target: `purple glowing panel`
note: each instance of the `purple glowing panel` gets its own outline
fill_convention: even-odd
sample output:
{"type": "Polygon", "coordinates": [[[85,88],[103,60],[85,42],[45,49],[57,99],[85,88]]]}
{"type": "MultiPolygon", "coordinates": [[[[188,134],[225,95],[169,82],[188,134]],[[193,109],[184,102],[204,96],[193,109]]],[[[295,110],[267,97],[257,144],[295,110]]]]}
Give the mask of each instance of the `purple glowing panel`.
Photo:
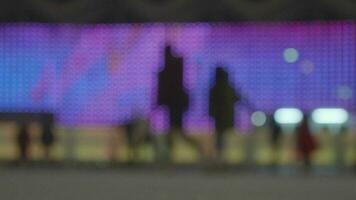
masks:
{"type": "Polygon", "coordinates": [[[263,110],[269,113],[280,107],[298,107],[306,111],[319,107],[339,106],[355,111],[356,70],[355,66],[356,26],[354,22],[323,22],[299,23],[197,24],[89,25],[4,24],[0,26],[0,111],[37,112],[55,112],[61,124],[113,124],[122,123],[139,113],[149,118],[155,129],[167,129],[167,114],[165,109],[156,105],[157,75],[163,65],[165,43],[171,44],[175,54],[184,57],[184,83],[190,97],[190,109],[185,115],[184,125],[189,130],[211,128],[212,122],[208,115],[208,96],[216,65],[224,66],[230,74],[231,81],[234,85],[251,104],[250,109],[240,104],[236,105],[237,124],[246,126],[250,110],[263,110]]]}

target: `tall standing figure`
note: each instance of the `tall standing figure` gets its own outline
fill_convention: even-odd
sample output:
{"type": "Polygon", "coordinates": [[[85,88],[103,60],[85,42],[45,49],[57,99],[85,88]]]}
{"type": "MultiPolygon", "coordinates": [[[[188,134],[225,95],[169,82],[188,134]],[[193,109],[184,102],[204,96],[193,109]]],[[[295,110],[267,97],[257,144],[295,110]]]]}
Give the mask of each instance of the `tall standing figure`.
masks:
{"type": "Polygon", "coordinates": [[[282,134],[282,130],[281,125],[279,125],[272,115],[269,118],[269,125],[270,139],[272,151],[271,156],[272,154],[272,163],[271,161],[272,167],[276,167],[279,161],[279,153],[282,134]]]}
{"type": "Polygon", "coordinates": [[[56,140],[54,133],[55,119],[54,115],[50,113],[45,113],[47,114],[42,115],[41,124],[42,124],[41,141],[42,146],[43,150],[44,160],[46,161],[50,161],[52,160],[52,156],[53,146],[56,140]]]}
{"type": "Polygon", "coordinates": [[[309,171],[311,167],[311,156],[313,152],[317,149],[317,142],[316,140],[311,133],[309,129],[308,120],[309,119],[307,115],[305,115],[298,129],[297,135],[296,140],[297,138],[297,150],[299,154],[299,156],[302,160],[303,161],[304,169],[305,172],[309,172],[309,171]]]}
{"type": "Polygon", "coordinates": [[[185,134],[183,130],[183,117],[184,113],[188,110],[189,104],[189,97],[184,87],[183,80],[183,57],[177,57],[172,54],[172,50],[170,46],[165,46],[165,64],[163,69],[159,72],[158,89],[158,105],[166,106],[169,112],[169,122],[168,145],[171,154],[173,143],[173,133],[178,133],[188,142],[196,145],[194,141],[185,134]]]}
{"type": "Polygon", "coordinates": [[[27,161],[29,158],[29,152],[31,140],[30,133],[28,129],[28,125],[27,122],[20,122],[18,126],[17,136],[16,139],[19,155],[19,161],[27,161]]]}
{"type": "Polygon", "coordinates": [[[234,106],[236,102],[240,100],[240,95],[237,93],[235,91],[229,80],[228,73],[221,67],[217,67],[215,74],[215,82],[214,86],[210,89],[209,102],[209,114],[215,121],[215,142],[217,153],[217,155],[220,159],[222,152],[223,148],[223,144],[224,134],[228,129],[233,128],[234,124],[234,106]]]}

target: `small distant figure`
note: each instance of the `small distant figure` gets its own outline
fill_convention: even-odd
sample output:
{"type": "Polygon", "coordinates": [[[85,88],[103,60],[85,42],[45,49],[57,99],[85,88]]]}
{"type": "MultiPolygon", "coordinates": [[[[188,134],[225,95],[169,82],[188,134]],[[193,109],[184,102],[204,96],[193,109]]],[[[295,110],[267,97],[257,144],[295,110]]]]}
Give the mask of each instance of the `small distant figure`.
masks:
{"type": "Polygon", "coordinates": [[[269,118],[270,126],[270,134],[271,132],[270,138],[272,150],[272,166],[276,166],[278,163],[278,152],[280,148],[280,142],[282,134],[281,126],[277,123],[272,114],[269,118]]]}
{"type": "Polygon", "coordinates": [[[217,67],[215,74],[215,82],[214,86],[210,89],[209,102],[209,114],[215,121],[215,145],[217,153],[218,158],[221,158],[223,148],[223,144],[224,134],[227,130],[234,127],[234,121],[235,103],[241,99],[240,95],[238,94],[230,83],[229,79],[228,74],[222,67],[217,67]]]}
{"type": "Polygon", "coordinates": [[[19,155],[19,161],[28,161],[29,157],[29,151],[31,140],[30,133],[28,129],[28,125],[26,122],[23,122],[19,123],[17,135],[16,139],[19,155]]]}
{"type": "Polygon", "coordinates": [[[345,124],[341,126],[341,127],[334,139],[335,149],[335,157],[336,165],[339,169],[340,168],[344,167],[345,163],[344,157],[345,153],[345,147],[346,143],[345,142],[345,138],[347,135],[349,131],[349,127],[345,124]]]}
{"type": "Polygon", "coordinates": [[[315,139],[312,135],[309,129],[308,122],[308,116],[305,116],[302,121],[301,125],[298,129],[297,138],[297,148],[299,155],[303,162],[305,172],[309,172],[311,167],[311,156],[313,152],[317,149],[317,143],[315,139]]]}
{"type": "Polygon", "coordinates": [[[44,158],[47,162],[48,161],[52,160],[51,153],[52,153],[53,145],[55,141],[54,133],[53,128],[53,124],[49,122],[43,122],[42,127],[41,142],[43,146],[44,154],[44,158]]]}
{"type": "Polygon", "coordinates": [[[147,120],[141,117],[138,116],[125,125],[125,131],[127,140],[128,150],[128,161],[131,163],[138,161],[139,157],[139,146],[151,141],[151,135],[150,126],[147,120]]]}

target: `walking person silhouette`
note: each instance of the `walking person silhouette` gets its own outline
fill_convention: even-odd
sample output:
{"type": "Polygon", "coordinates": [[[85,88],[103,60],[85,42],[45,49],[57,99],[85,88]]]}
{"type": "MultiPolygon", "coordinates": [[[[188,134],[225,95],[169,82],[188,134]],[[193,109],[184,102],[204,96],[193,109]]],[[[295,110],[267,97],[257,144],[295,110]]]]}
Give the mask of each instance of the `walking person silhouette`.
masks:
{"type": "Polygon", "coordinates": [[[17,146],[19,154],[18,156],[18,160],[21,161],[28,161],[30,156],[29,154],[30,154],[29,150],[30,148],[31,138],[29,130],[28,123],[26,122],[19,122],[16,139],[17,146]]]}
{"type": "Polygon", "coordinates": [[[183,67],[183,58],[174,56],[172,50],[170,46],[165,46],[165,64],[163,69],[159,72],[158,77],[158,105],[162,105],[167,107],[169,114],[169,130],[167,140],[169,151],[170,160],[172,158],[173,142],[173,138],[174,134],[178,134],[186,141],[196,147],[197,147],[197,143],[193,139],[186,135],[183,129],[183,117],[184,113],[188,110],[189,104],[189,97],[184,86],[183,82],[184,78],[183,67]]]}
{"type": "Polygon", "coordinates": [[[209,114],[215,121],[215,146],[218,159],[221,159],[224,144],[223,143],[224,137],[224,133],[229,129],[234,128],[234,109],[235,103],[241,99],[240,95],[238,94],[230,83],[228,73],[221,67],[217,67],[215,73],[215,82],[214,86],[210,89],[209,100],[209,114]]]}

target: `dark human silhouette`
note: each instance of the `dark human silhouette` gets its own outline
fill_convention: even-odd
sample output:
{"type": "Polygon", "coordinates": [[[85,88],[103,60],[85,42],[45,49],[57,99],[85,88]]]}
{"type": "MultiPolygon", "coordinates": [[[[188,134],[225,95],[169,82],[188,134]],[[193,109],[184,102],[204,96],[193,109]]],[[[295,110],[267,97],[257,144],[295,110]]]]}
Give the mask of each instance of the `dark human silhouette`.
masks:
{"type": "Polygon", "coordinates": [[[50,122],[47,121],[42,123],[42,127],[41,142],[43,146],[44,158],[46,161],[50,161],[51,159],[51,155],[53,147],[53,145],[55,141],[55,139],[53,131],[53,124],[50,122]]]}
{"type": "Polygon", "coordinates": [[[183,113],[188,110],[189,100],[188,95],[183,85],[183,58],[179,57],[172,56],[172,51],[170,46],[165,47],[165,65],[163,69],[159,74],[158,97],[158,104],[166,106],[169,110],[169,118],[170,126],[176,128],[182,128],[182,121],[183,113]]]}
{"type": "Polygon", "coordinates": [[[233,128],[234,124],[234,111],[235,103],[240,100],[240,95],[238,94],[230,83],[229,79],[228,74],[222,67],[217,67],[215,74],[215,82],[214,86],[210,89],[209,102],[209,114],[215,121],[215,127],[216,131],[215,136],[216,136],[215,141],[216,148],[218,157],[220,157],[223,149],[223,139],[224,134],[228,129],[233,128]]]}
{"type": "Polygon", "coordinates": [[[131,163],[138,161],[139,151],[140,144],[141,145],[151,141],[151,133],[149,125],[149,122],[144,118],[139,116],[135,116],[132,120],[125,124],[125,132],[127,141],[128,149],[128,161],[131,163]]]}
{"type": "Polygon", "coordinates": [[[344,161],[345,149],[345,137],[349,131],[347,125],[343,124],[334,139],[335,155],[336,167],[341,168],[345,165],[344,161]]]}
{"type": "Polygon", "coordinates": [[[315,139],[312,135],[309,129],[308,124],[308,116],[304,116],[304,117],[298,129],[297,138],[297,148],[299,155],[303,162],[305,172],[309,172],[310,171],[311,163],[311,155],[317,148],[317,143],[315,139]]]}
{"type": "Polygon", "coordinates": [[[169,122],[170,130],[168,134],[168,146],[171,154],[173,143],[173,133],[177,133],[181,135],[186,141],[196,146],[196,143],[184,133],[183,128],[183,114],[188,110],[189,104],[189,97],[184,86],[183,81],[183,57],[177,57],[172,54],[172,50],[170,46],[165,46],[165,64],[163,69],[159,72],[158,79],[158,105],[166,106],[169,112],[169,122]]]}
{"type": "Polygon", "coordinates": [[[270,117],[269,115],[269,121],[270,131],[269,129],[270,135],[270,139],[272,150],[272,166],[275,167],[278,163],[278,151],[280,148],[280,142],[282,134],[281,126],[277,123],[272,114],[270,117]]]}
{"type": "Polygon", "coordinates": [[[29,131],[27,123],[23,122],[22,122],[20,123],[19,123],[17,135],[16,139],[19,155],[19,161],[27,161],[29,158],[29,149],[31,140],[29,131]]]}

